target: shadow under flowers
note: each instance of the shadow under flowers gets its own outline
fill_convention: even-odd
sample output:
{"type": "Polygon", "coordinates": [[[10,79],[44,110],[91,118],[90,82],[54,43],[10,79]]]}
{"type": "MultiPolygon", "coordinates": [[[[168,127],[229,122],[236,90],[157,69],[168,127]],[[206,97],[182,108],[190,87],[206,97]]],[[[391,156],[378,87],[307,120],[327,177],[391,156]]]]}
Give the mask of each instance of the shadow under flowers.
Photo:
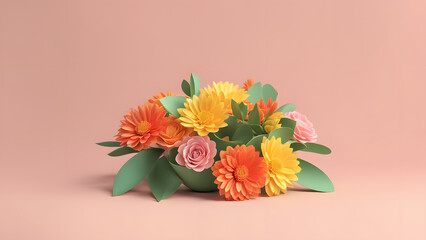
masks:
{"type": "MultiPolygon", "coordinates": [[[[112,195],[113,186],[115,175],[111,174],[102,175],[94,176],[84,179],[78,182],[79,187],[86,188],[92,190],[99,191],[105,194],[105,196],[111,197],[112,195]]],[[[175,193],[168,198],[197,198],[205,200],[220,201],[225,201],[224,198],[220,197],[218,191],[210,192],[195,192],[189,189],[182,184],[175,193]]],[[[121,195],[140,197],[149,200],[156,201],[155,197],[154,197],[149,188],[147,179],[144,179],[142,182],[129,191],[121,195]]]]}

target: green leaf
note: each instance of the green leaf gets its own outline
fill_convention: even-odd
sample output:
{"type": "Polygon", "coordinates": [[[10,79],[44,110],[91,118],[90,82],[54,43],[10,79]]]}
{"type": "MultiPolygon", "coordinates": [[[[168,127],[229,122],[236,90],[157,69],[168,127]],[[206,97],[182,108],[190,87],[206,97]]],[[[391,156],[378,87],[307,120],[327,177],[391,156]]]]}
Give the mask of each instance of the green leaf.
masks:
{"type": "Polygon", "coordinates": [[[236,130],[230,140],[239,143],[244,144],[251,140],[253,137],[253,135],[251,127],[247,126],[248,125],[241,124],[236,130]]]}
{"type": "Polygon", "coordinates": [[[137,151],[132,148],[127,146],[123,146],[123,147],[117,149],[109,153],[108,155],[113,157],[122,156],[127,154],[139,152],[137,151]]]}
{"type": "Polygon", "coordinates": [[[246,124],[252,128],[252,129],[257,135],[262,134],[266,134],[266,132],[262,126],[258,124],[246,124]]]}
{"type": "Polygon", "coordinates": [[[177,147],[172,149],[169,152],[168,158],[169,162],[174,163],[172,164],[177,164],[176,159],[176,157],[178,153],[178,149],[177,147]]]}
{"type": "Polygon", "coordinates": [[[190,84],[185,80],[183,80],[181,84],[182,91],[188,96],[191,96],[191,91],[190,84]]]}
{"type": "Polygon", "coordinates": [[[247,105],[245,103],[241,102],[239,105],[239,108],[241,112],[242,116],[242,120],[244,121],[247,115],[248,109],[247,105]]]}
{"type": "Polygon", "coordinates": [[[290,103],[286,104],[278,108],[275,112],[282,112],[284,114],[288,112],[291,112],[296,110],[296,105],[292,104],[293,103],[290,103]]]}
{"type": "Polygon", "coordinates": [[[270,84],[266,84],[262,86],[261,82],[258,82],[251,86],[247,92],[248,95],[249,93],[249,97],[246,99],[249,101],[253,104],[256,104],[257,101],[261,99],[262,99],[266,104],[271,97],[274,102],[276,99],[278,94],[276,90],[270,84]]]}
{"type": "Polygon", "coordinates": [[[174,169],[176,173],[180,178],[185,186],[186,186],[192,190],[198,192],[210,192],[218,190],[217,186],[214,182],[216,178],[212,173],[211,168],[198,172],[179,165],[175,163],[171,163],[172,168],[174,169]]]}
{"type": "Polygon", "coordinates": [[[248,123],[251,124],[260,124],[259,110],[258,109],[257,104],[256,104],[253,109],[250,113],[248,117],[248,123]]]}
{"type": "Polygon", "coordinates": [[[301,173],[300,171],[297,175],[298,179],[297,183],[303,186],[316,191],[325,192],[332,192],[335,190],[332,182],[326,174],[321,170],[312,164],[305,161],[301,159],[297,159],[300,161],[299,167],[301,168],[301,173]]]}
{"type": "Polygon", "coordinates": [[[257,136],[251,139],[246,145],[249,146],[251,145],[255,147],[256,151],[262,152],[261,151],[261,144],[263,140],[264,135],[260,135],[258,136],[257,136]]]}
{"type": "Polygon", "coordinates": [[[154,164],[158,159],[164,150],[160,149],[150,148],[152,149],[146,149],[141,151],[128,160],[121,168],[117,174],[114,181],[113,188],[113,196],[117,196],[122,194],[130,190],[141,182],[151,170],[154,164]]]}
{"type": "Polygon", "coordinates": [[[113,141],[105,141],[107,142],[103,142],[95,143],[98,145],[106,147],[120,147],[121,142],[113,141]]]}
{"type": "Polygon", "coordinates": [[[156,163],[148,177],[148,183],[151,191],[159,203],[163,199],[167,198],[175,192],[181,184],[182,182],[173,169],[170,165],[168,161],[165,157],[161,157],[156,163]]]}
{"type": "Polygon", "coordinates": [[[232,112],[233,114],[237,119],[244,120],[242,116],[242,115],[239,104],[233,99],[231,101],[232,112]]]}
{"type": "Polygon", "coordinates": [[[306,148],[300,151],[311,152],[321,154],[329,154],[331,153],[331,149],[323,145],[314,143],[305,143],[306,147],[306,148]]]}
{"type": "Polygon", "coordinates": [[[262,83],[260,82],[258,82],[251,86],[247,92],[248,95],[249,93],[249,97],[246,99],[249,101],[253,104],[256,104],[257,101],[261,99],[262,99],[263,95],[262,88],[262,83]]]}
{"type": "Polygon", "coordinates": [[[293,135],[293,129],[285,127],[280,128],[276,129],[269,133],[268,138],[270,139],[274,136],[276,139],[281,138],[281,141],[283,144],[290,140],[293,135]]]}
{"type": "Polygon", "coordinates": [[[297,142],[292,142],[290,145],[290,146],[293,150],[293,152],[294,152],[305,149],[306,147],[307,146],[303,143],[297,142]]]}
{"type": "Polygon", "coordinates": [[[223,140],[216,136],[216,134],[212,133],[211,133],[208,135],[210,139],[216,143],[217,154],[216,155],[216,159],[218,159],[220,151],[226,151],[227,146],[234,147],[238,145],[238,143],[230,141],[223,140]]]}
{"type": "Polygon", "coordinates": [[[268,84],[264,84],[262,90],[263,95],[262,98],[265,103],[267,103],[270,97],[273,101],[277,101],[276,100],[278,94],[277,92],[272,85],[268,84]]]}
{"type": "Polygon", "coordinates": [[[227,126],[219,129],[219,131],[215,134],[220,138],[222,138],[227,136],[230,138],[232,137],[237,127],[238,120],[237,119],[235,116],[230,116],[224,121],[229,125],[227,126]]]}
{"type": "Polygon", "coordinates": [[[287,127],[292,129],[296,129],[295,128],[297,122],[294,120],[289,118],[281,118],[280,123],[282,126],[283,127],[287,127]]]}
{"type": "Polygon", "coordinates": [[[193,73],[191,73],[190,82],[191,83],[190,87],[191,93],[191,98],[194,95],[198,96],[200,93],[200,81],[197,75],[193,73]]]}
{"type": "Polygon", "coordinates": [[[186,98],[182,96],[166,96],[168,97],[161,98],[160,101],[164,107],[167,112],[168,112],[177,118],[178,118],[181,116],[177,110],[177,109],[181,108],[185,108],[184,103],[186,103],[186,98]]]}

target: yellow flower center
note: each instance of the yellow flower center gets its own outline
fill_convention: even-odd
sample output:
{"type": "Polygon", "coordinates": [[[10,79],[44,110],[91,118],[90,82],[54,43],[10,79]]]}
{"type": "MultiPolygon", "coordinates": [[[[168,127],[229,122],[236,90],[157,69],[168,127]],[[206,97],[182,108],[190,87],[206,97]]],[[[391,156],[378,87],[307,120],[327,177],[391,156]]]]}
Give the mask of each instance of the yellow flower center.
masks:
{"type": "Polygon", "coordinates": [[[246,166],[241,166],[243,167],[238,167],[234,172],[234,176],[237,181],[242,181],[246,179],[248,175],[248,170],[246,166]]]}
{"type": "Polygon", "coordinates": [[[151,123],[150,123],[146,121],[143,121],[139,123],[137,127],[137,133],[139,134],[143,134],[147,132],[151,127],[151,123]]]}
{"type": "Polygon", "coordinates": [[[212,121],[214,116],[213,115],[211,112],[205,111],[201,111],[199,114],[199,123],[205,125],[203,124],[208,124],[212,121]]]}

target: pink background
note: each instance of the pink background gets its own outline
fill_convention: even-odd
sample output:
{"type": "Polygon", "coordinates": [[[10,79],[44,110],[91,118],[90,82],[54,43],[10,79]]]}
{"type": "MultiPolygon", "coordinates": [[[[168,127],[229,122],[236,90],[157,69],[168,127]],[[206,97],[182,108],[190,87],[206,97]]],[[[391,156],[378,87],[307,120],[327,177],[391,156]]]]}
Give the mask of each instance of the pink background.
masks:
{"type": "Polygon", "coordinates": [[[426,1],[327,1],[116,1],[0,0],[0,156],[1,160],[0,239],[303,239],[426,239],[425,172],[426,115],[425,111],[426,67],[426,1]],[[328,194],[297,190],[272,198],[263,197],[239,203],[225,201],[215,193],[203,194],[193,193],[182,187],[175,195],[159,203],[154,200],[145,182],[129,193],[119,197],[111,197],[112,184],[116,173],[129,157],[111,158],[106,155],[111,149],[95,146],[95,142],[113,139],[123,114],[160,91],[179,91],[181,79],[189,79],[190,72],[197,73],[204,87],[212,81],[228,81],[240,84],[249,78],[274,85],[279,92],[279,101],[296,103],[299,111],[308,115],[319,133],[319,142],[332,147],[334,153],[329,156],[306,154],[301,155],[325,171],[335,183],[336,192],[328,194]]]}

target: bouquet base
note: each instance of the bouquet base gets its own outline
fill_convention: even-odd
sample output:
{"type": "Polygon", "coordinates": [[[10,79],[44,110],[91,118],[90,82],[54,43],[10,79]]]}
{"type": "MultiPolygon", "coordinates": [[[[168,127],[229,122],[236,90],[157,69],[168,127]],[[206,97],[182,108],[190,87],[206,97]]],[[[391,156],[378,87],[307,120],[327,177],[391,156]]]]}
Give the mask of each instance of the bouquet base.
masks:
{"type": "Polygon", "coordinates": [[[201,172],[197,172],[195,171],[179,165],[177,165],[171,162],[170,164],[176,173],[182,181],[184,185],[193,191],[200,192],[209,192],[218,191],[217,185],[214,182],[216,177],[212,173],[212,169],[207,169],[201,172]]]}

